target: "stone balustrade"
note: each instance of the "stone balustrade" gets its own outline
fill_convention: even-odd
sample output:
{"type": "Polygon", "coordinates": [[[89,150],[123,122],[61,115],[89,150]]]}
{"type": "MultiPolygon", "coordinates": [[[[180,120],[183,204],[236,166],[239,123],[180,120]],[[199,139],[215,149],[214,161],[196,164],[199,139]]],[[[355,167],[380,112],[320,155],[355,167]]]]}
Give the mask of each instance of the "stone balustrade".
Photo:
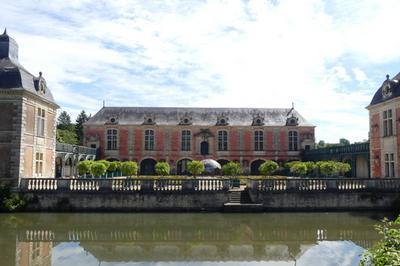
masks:
{"type": "Polygon", "coordinates": [[[249,180],[247,185],[252,191],[291,192],[324,191],[335,191],[339,192],[350,191],[386,191],[391,192],[396,191],[400,191],[400,178],[382,178],[372,179],[350,178],[339,179],[329,178],[324,178],[302,179],[299,178],[295,179],[271,179],[249,180]]]}
{"type": "Polygon", "coordinates": [[[225,191],[229,190],[229,184],[230,180],[226,179],[154,179],[128,179],[124,178],[104,179],[65,179],[43,178],[22,178],[20,185],[20,189],[22,192],[35,191],[55,191],[94,192],[99,191],[110,192],[114,191],[123,192],[146,191],[225,191]]]}

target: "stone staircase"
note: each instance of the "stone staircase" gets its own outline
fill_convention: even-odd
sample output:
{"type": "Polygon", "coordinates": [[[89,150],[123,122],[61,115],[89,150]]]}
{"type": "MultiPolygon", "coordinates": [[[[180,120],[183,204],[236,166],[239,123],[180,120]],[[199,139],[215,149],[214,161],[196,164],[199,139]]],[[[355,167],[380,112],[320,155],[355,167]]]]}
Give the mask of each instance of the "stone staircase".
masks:
{"type": "Polygon", "coordinates": [[[231,189],[230,192],[229,198],[229,202],[225,203],[224,205],[224,209],[225,211],[234,212],[258,212],[262,211],[262,204],[258,204],[253,202],[250,197],[249,193],[247,189],[231,189]]]}

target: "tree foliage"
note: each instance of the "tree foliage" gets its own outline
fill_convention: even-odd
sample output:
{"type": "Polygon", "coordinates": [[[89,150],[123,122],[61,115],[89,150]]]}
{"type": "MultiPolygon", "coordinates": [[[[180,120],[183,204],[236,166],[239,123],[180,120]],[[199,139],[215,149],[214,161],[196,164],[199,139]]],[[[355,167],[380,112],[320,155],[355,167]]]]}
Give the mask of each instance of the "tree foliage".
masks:
{"type": "Polygon", "coordinates": [[[109,169],[111,162],[106,160],[99,160],[96,162],[101,163],[105,166],[107,172],[111,171],[109,169]]]}
{"type": "Polygon", "coordinates": [[[307,174],[308,169],[307,168],[307,164],[303,162],[299,162],[292,164],[292,166],[290,168],[290,173],[297,175],[303,176],[303,175],[307,174]]]}
{"type": "Polygon", "coordinates": [[[65,130],[74,131],[74,126],[71,122],[71,118],[69,114],[65,111],[62,111],[58,117],[57,122],[57,128],[63,130],[65,130]]]}
{"type": "Polygon", "coordinates": [[[242,173],[242,169],[240,164],[235,162],[229,162],[224,165],[223,165],[222,169],[222,173],[225,175],[232,176],[236,176],[241,174],[242,173]]]}
{"type": "Polygon", "coordinates": [[[373,247],[365,252],[361,261],[360,265],[364,266],[371,265],[379,266],[390,265],[400,265],[400,215],[396,220],[392,222],[385,218],[380,225],[376,225],[375,227],[378,232],[383,238],[373,247]]]}
{"type": "Polygon", "coordinates": [[[190,173],[195,177],[203,173],[205,169],[205,168],[204,164],[200,161],[193,160],[193,161],[188,162],[187,166],[189,173],[190,173]]]}
{"type": "Polygon", "coordinates": [[[155,166],[155,170],[156,174],[162,176],[166,176],[170,174],[170,165],[166,162],[157,162],[155,166]]]}
{"type": "Polygon", "coordinates": [[[279,169],[279,165],[275,162],[271,160],[267,160],[259,166],[259,171],[263,176],[267,176],[271,175],[279,169]]]}
{"type": "Polygon", "coordinates": [[[56,134],[56,138],[57,142],[62,143],[77,145],[78,143],[77,137],[75,132],[67,129],[59,129],[57,128],[56,134]]]}
{"type": "Polygon", "coordinates": [[[126,162],[122,162],[121,165],[121,171],[123,175],[130,177],[136,175],[137,175],[138,169],[138,164],[136,162],[128,161],[126,162]]]}
{"type": "Polygon", "coordinates": [[[77,138],[79,145],[83,145],[83,137],[84,139],[83,132],[83,125],[89,118],[84,110],[82,110],[80,114],[78,116],[76,120],[75,126],[75,130],[77,138]]]}

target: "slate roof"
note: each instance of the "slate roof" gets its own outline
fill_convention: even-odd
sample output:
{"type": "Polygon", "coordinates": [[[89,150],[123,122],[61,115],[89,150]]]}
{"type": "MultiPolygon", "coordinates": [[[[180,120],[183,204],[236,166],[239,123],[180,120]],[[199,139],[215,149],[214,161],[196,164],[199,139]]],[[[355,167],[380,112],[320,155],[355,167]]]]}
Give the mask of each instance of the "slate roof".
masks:
{"type": "Polygon", "coordinates": [[[370,104],[370,106],[378,104],[383,102],[400,96],[400,73],[398,73],[394,78],[390,79],[388,75],[387,78],[376,92],[370,104]],[[382,92],[387,86],[390,86],[391,91],[391,95],[385,97],[382,92]]]}
{"type": "Polygon", "coordinates": [[[46,101],[51,103],[57,106],[51,92],[46,85],[44,91],[40,90],[40,84],[41,80],[45,85],[46,84],[44,78],[40,75],[37,77],[28,72],[23,66],[21,66],[18,60],[18,48],[17,44],[5,31],[0,37],[0,90],[27,91],[41,98],[46,101]]]}
{"type": "Polygon", "coordinates": [[[227,118],[228,126],[248,126],[252,125],[254,117],[263,117],[264,126],[285,126],[288,118],[293,115],[298,118],[298,126],[314,126],[303,118],[297,111],[292,108],[200,108],[178,107],[103,107],[92,117],[84,125],[96,125],[113,124],[109,121],[114,118],[116,124],[123,125],[140,125],[144,124],[146,117],[152,117],[156,125],[177,125],[186,117],[191,118],[191,125],[211,126],[216,125],[218,118],[223,117],[227,118]]]}

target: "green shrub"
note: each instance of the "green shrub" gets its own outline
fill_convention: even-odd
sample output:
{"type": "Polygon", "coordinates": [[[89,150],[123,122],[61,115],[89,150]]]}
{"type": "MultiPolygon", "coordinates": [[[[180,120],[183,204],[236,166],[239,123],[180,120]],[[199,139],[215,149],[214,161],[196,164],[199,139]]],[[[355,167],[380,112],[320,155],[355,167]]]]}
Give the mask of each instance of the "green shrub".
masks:
{"type": "Polygon", "coordinates": [[[130,177],[136,175],[137,175],[138,170],[138,166],[136,162],[128,161],[126,162],[122,162],[121,165],[121,171],[123,175],[130,177]]]}
{"type": "Polygon", "coordinates": [[[162,176],[166,176],[170,174],[170,165],[166,162],[157,162],[155,166],[155,171],[157,174],[158,175],[162,176]]]}
{"type": "Polygon", "coordinates": [[[12,195],[4,199],[3,200],[3,204],[6,209],[11,212],[16,211],[23,209],[26,205],[26,202],[20,195],[16,194],[12,194],[12,195]]]}
{"type": "Polygon", "coordinates": [[[106,171],[108,171],[109,167],[111,162],[110,162],[106,160],[99,160],[96,162],[101,163],[106,167],[106,171]]]}
{"type": "Polygon", "coordinates": [[[267,176],[271,175],[279,169],[279,165],[275,162],[271,160],[268,160],[266,161],[260,165],[259,169],[258,169],[261,175],[262,174],[263,176],[267,176]]]}
{"type": "Polygon", "coordinates": [[[117,162],[110,162],[110,163],[107,170],[109,172],[113,172],[117,170],[117,162]]]}
{"type": "Polygon", "coordinates": [[[291,165],[290,172],[293,174],[302,176],[306,174],[307,174],[307,167],[306,163],[301,162],[297,162],[291,165]]]}
{"type": "Polygon", "coordinates": [[[327,176],[329,177],[337,174],[338,172],[338,170],[337,163],[332,161],[324,161],[319,165],[320,171],[320,173],[325,176],[327,176]]]}
{"type": "Polygon", "coordinates": [[[90,174],[91,164],[94,162],[87,160],[82,161],[78,162],[77,167],[79,174],[82,175],[90,174]]]}
{"type": "Polygon", "coordinates": [[[97,176],[101,176],[105,174],[107,169],[104,163],[97,161],[98,162],[93,162],[91,165],[90,171],[92,175],[97,176]]]}
{"type": "Polygon", "coordinates": [[[307,168],[307,172],[306,174],[310,175],[314,174],[317,169],[317,167],[316,163],[315,163],[311,161],[307,161],[309,162],[304,162],[307,168]]]}
{"type": "Polygon", "coordinates": [[[349,172],[351,169],[351,167],[349,163],[344,163],[338,162],[337,165],[337,169],[340,175],[342,175],[342,176],[349,172]]]}
{"type": "Polygon", "coordinates": [[[198,175],[202,174],[204,172],[205,168],[204,164],[200,161],[193,160],[193,161],[188,162],[187,166],[189,173],[191,173],[195,178],[198,175]]]}
{"type": "Polygon", "coordinates": [[[400,221],[400,216],[393,222],[392,222],[385,218],[382,222],[384,224],[374,226],[379,234],[383,236],[383,238],[376,245],[365,252],[361,261],[360,265],[364,266],[371,265],[381,266],[388,265],[400,265],[400,227],[399,229],[400,221]]]}
{"type": "Polygon", "coordinates": [[[239,163],[233,162],[229,162],[224,165],[223,165],[222,169],[222,173],[225,175],[232,176],[236,176],[241,174],[242,172],[241,165],[239,163]]]}

